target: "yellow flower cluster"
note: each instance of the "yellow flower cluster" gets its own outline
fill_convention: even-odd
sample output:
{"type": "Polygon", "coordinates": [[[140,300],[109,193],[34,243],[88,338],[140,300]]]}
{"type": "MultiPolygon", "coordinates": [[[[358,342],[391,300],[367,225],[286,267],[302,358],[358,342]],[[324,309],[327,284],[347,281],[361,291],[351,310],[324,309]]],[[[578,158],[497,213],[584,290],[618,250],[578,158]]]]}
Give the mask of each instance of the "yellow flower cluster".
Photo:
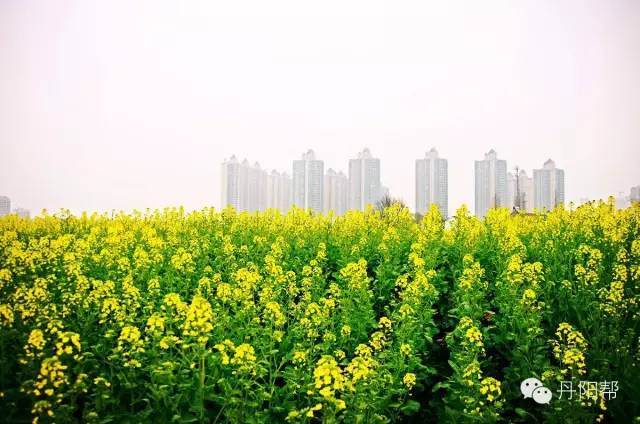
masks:
{"type": "Polygon", "coordinates": [[[636,239],[632,242],[630,251],[631,263],[629,271],[630,277],[633,281],[640,281],[640,239],[636,239]]]}
{"type": "Polygon", "coordinates": [[[31,392],[35,397],[41,399],[35,402],[31,412],[35,416],[34,420],[43,415],[50,417],[55,417],[54,406],[61,404],[64,396],[63,391],[63,387],[69,383],[69,379],[66,373],[68,366],[63,364],[57,356],[52,356],[43,360],[40,367],[37,379],[33,385],[31,392]]]}
{"type": "MultiPolygon", "coordinates": [[[[24,347],[26,357],[32,359],[40,357],[45,346],[46,342],[43,331],[39,329],[35,329],[30,332],[27,342],[24,347]]],[[[22,358],[21,363],[26,364],[28,361],[22,358]]]]}
{"type": "Polygon", "coordinates": [[[625,288],[629,279],[629,268],[631,268],[633,274],[633,267],[638,265],[631,263],[628,269],[629,256],[624,248],[621,248],[616,255],[616,262],[613,268],[613,278],[608,288],[601,288],[599,292],[601,301],[600,308],[604,313],[614,317],[621,318],[626,314],[629,309],[637,304],[637,298],[633,297],[625,298],[625,288]]]}
{"type": "Polygon", "coordinates": [[[206,299],[199,295],[195,295],[186,311],[185,320],[182,328],[184,336],[197,338],[198,343],[204,344],[208,339],[208,335],[213,329],[213,323],[214,317],[211,305],[206,299]]]}
{"type": "Polygon", "coordinates": [[[68,382],[68,380],[65,371],[68,367],[62,364],[60,360],[57,356],[55,356],[44,359],[40,368],[39,378],[35,385],[34,395],[39,396],[41,391],[48,390],[45,394],[50,396],[54,393],[52,389],[46,389],[47,385],[51,388],[56,389],[68,382]]]}
{"type": "Polygon", "coordinates": [[[102,304],[100,318],[101,316],[100,323],[103,324],[109,321],[116,323],[122,321],[125,317],[125,312],[122,308],[119,301],[114,298],[105,298],[102,304]]]}
{"type": "Polygon", "coordinates": [[[402,343],[400,347],[400,351],[403,356],[409,356],[411,355],[413,350],[410,344],[406,343],[402,343]]]}
{"type": "Polygon", "coordinates": [[[483,285],[482,280],[484,276],[484,269],[482,269],[480,263],[474,260],[472,255],[466,255],[463,259],[464,266],[463,275],[458,279],[458,284],[461,289],[469,289],[476,285],[483,285]]]}
{"type": "Polygon", "coordinates": [[[531,307],[535,307],[536,302],[537,298],[536,292],[533,290],[528,288],[526,289],[525,289],[522,296],[521,303],[525,306],[531,307]]]}
{"type": "Polygon", "coordinates": [[[514,286],[518,286],[524,282],[524,276],[522,272],[522,259],[520,255],[511,256],[507,265],[507,271],[506,280],[510,285],[514,286]]]}
{"type": "Polygon", "coordinates": [[[223,365],[228,365],[230,364],[236,366],[238,371],[242,373],[255,373],[255,363],[257,359],[254,348],[250,344],[244,343],[237,346],[230,340],[227,339],[213,346],[220,354],[220,360],[223,365]]]}
{"type": "Polygon", "coordinates": [[[245,367],[250,365],[257,360],[254,349],[250,344],[244,343],[235,348],[234,356],[231,360],[231,364],[240,366],[241,367],[245,367]]]}
{"type": "Polygon", "coordinates": [[[116,352],[121,354],[124,361],[124,367],[137,368],[143,366],[137,358],[138,354],[145,352],[144,343],[141,339],[141,335],[140,330],[136,327],[127,325],[122,330],[118,339],[116,352]]]}
{"type": "Polygon", "coordinates": [[[239,269],[234,274],[234,278],[237,285],[234,288],[234,300],[247,306],[253,307],[253,296],[257,286],[261,282],[262,278],[259,272],[253,266],[239,269]]]}
{"type": "Polygon", "coordinates": [[[178,336],[173,335],[169,335],[162,338],[158,344],[161,349],[166,350],[167,350],[178,345],[182,344],[182,340],[177,337],[178,336]]]}
{"type": "Polygon", "coordinates": [[[305,363],[307,355],[305,351],[294,351],[292,360],[295,364],[300,365],[305,363]]]}
{"type": "Polygon", "coordinates": [[[392,326],[392,324],[391,320],[387,317],[381,317],[379,321],[378,326],[379,328],[385,331],[390,331],[392,326]]]}
{"type": "Polygon", "coordinates": [[[413,373],[406,373],[403,378],[403,384],[410,390],[415,386],[416,382],[416,375],[413,373]]]}
{"type": "Polygon", "coordinates": [[[175,270],[178,271],[188,273],[193,273],[195,269],[195,264],[192,255],[183,248],[181,246],[177,251],[171,258],[171,263],[175,270]]]}
{"type": "Polygon", "coordinates": [[[496,380],[497,379],[491,377],[487,377],[482,380],[480,384],[480,393],[486,397],[487,401],[492,402],[496,402],[501,395],[502,394],[500,381],[496,380]]]}
{"type": "Polygon", "coordinates": [[[14,321],[14,317],[13,310],[10,305],[6,304],[0,304],[0,326],[9,327],[12,325],[14,321]]]}
{"type": "Polygon", "coordinates": [[[468,364],[465,368],[462,375],[464,380],[464,383],[468,386],[472,386],[476,384],[476,381],[480,381],[482,374],[478,361],[473,360],[470,364],[468,364]]]}
{"type": "Polygon", "coordinates": [[[48,290],[49,280],[40,277],[35,279],[32,287],[17,287],[13,296],[14,300],[13,309],[14,313],[17,313],[23,321],[30,321],[39,314],[41,305],[48,305],[52,306],[49,300],[50,294],[48,290]]]}
{"type": "Polygon", "coordinates": [[[600,270],[603,258],[602,252],[596,248],[591,247],[583,244],[578,249],[578,259],[581,262],[575,265],[574,270],[577,280],[585,286],[592,286],[598,284],[600,270]]]}
{"type": "Polygon", "coordinates": [[[349,387],[353,387],[360,381],[366,381],[373,374],[374,370],[378,363],[370,357],[366,357],[356,356],[350,362],[347,366],[345,370],[350,377],[349,387]]]}
{"type": "Polygon", "coordinates": [[[336,306],[335,299],[325,299],[321,299],[322,306],[315,302],[313,302],[307,305],[304,312],[304,316],[299,321],[305,331],[306,336],[310,339],[314,339],[320,335],[320,330],[325,322],[326,323],[336,306]]]}
{"type": "Polygon", "coordinates": [[[340,274],[342,278],[349,282],[349,285],[352,290],[363,290],[367,288],[370,280],[367,274],[367,261],[363,259],[358,260],[360,261],[349,263],[347,266],[340,270],[340,274]]]}
{"type": "Polygon", "coordinates": [[[217,285],[216,290],[216,296],[221,302],[226,303],[233,299],[233,290],[231,285],[227,283],[223,282],[222,282],[217,285]]]}
{"type": "Polygon", "coordinates": [[[165,328],[165,318],[158,313],[153,313],[147,320],[145,331],[152,335],[158,335],[164,332],[165,328]]]}
{"type": "Polygon", "coordinates": [[[155,296],[157,295],[160,289],[160,280],[157,278],[153,278],[148,281],[147,286],[147,290],[152,294],[155,296]]]}
{"type": "Polygon", "coordinates": [[[555,358],[564,366],[561,370],[562,375],[566,377],[569,375],[577,376],[586,374],[585,353],[587,347],[587,343],[582,334],[578,331],[574,330],[570,324],[566,323],[561,323],[558,328],[555,334],[557,339],[553,341],[553,351],[555,358]]]}
{"type": "Polygon", "coordinates": [[[381,351],[385,346],[388,342],[387,341],[387,337],[384,332],[380,331],[375,331],[377,332],[372,333],[369,343],[373,349],[377,351],[381,351]]]}
{"type": "Polygon", "coordinates": [[[181,300],[180,296],[176,293],[168,293],[164,298],[163,311],[167,306],[170,310],[174,311],[179,315],[185,315],[188,308],[188,306],[181,300]]]}
{"type": "Polygon", "coordinates": [[[468,328],[465,333],[465,337],[467,341],[477,346],[478,347],[483,347],[483,339],[482,334],[478,328],[474,326],[468,328]]]}
{"type": "Polygon", "coordinates": [[[326,398],[331,398],[335,396],[336,391],[342,391],[345,387],[345,379],[342,371],[335,359],[331,356],[323,356],[318,362],[313,373],[315,387],[322,396],[326,398]]]}
{"type": "Polygon", "coordinates": [[[472,319],[465,316],[460,319],[458,326],[464,333],[464,338],[463,343],[467,343],[477,347],[483,349],[483,338],[482,334],[478,328],[474,324],[472,319]]]}
{"type": "Polygon", "coordinates": [[[232,355],[235,349],[235,344],[230,340],[227,339],[222,342],[215,345],[214,347],[220,354],[221,361],[223,365],[228,365],[230,362],[230,355],[232,355]]]}
{"type": "Polygon", "coordinates": [[[272,323],[275,327],[280,327],[285,324],[286,320],[279,303],[274,301],[269,301],[265,306],[264,313],[264,317],[266,321],[272,323]]]}
{"type": "MultiPolygon", "coordinates": [[[[80,353],[81,349],[80,339],[80,335],[76,333],[72,332],[66,332],[58,334],[58,340],[56,343],[56,355],[61,356],[65,354],[67,355],[71,355],[80,353]]],[[[74,358],[78,359],[77,355],[74,358]]]]}

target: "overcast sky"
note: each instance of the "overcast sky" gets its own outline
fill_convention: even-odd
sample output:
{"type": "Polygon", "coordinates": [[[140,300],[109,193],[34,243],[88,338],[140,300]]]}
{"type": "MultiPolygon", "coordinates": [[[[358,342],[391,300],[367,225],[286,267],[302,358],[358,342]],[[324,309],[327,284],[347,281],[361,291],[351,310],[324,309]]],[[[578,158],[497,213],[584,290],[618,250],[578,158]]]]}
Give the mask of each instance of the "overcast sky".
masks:
{"type": "Polygon", "coordinates": [[[188,209],[220,204],[220,162],[233,154],[291,174],[291,162],[311,147],[328,167],[348,172],[348,161],[366,146],[381,160],[383,184],[414,208],[414,162],[433,146],[449,161],[449,211],[466,202],[473,209],[473,162],[493,147],[511,170],[516,164],[530,173],[550,157],[565,171],[567,199],[598,198],[618,193],[640,183],[640,1],[443,1],[254,1],[48,1],[0,0],[0,195],[10,196],[14,207],[55,211],[66,206],[76,212],[185,205],[188,209]]]}

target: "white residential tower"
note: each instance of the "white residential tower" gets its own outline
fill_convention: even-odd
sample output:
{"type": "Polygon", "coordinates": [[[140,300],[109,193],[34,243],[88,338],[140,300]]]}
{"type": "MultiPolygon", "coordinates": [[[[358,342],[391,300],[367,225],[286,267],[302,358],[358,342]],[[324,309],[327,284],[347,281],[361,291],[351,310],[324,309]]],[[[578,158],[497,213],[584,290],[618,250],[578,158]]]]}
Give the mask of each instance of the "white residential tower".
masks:
{"type": "Polygon", "coordinates": [[[555,167],[555,163],[549,158],[544,164],[542,169],[536,169],[533,171],[534,187],[534,208],[538,210],[552,210],[557,206],[564,203],[565,188],[564,171],[555,167]]]}
{"type": "Polygon", "coordinates": [[[267,202],[267,208],[279,209],[282,213],[286,213],[289,209],[291,205],[291,177],[285,173],[280,173],[275,170],[273,170],[267,179],[267,186],[266,190],[267,202]]]}
{"type": "Polygon", "coordinates": [[[365,148],[362,152],[358,153],[357,158],[349,160],[349,209],[365,210],[367,205],[375,205],[381,197],[380,166],[380,159],[372,157],[369,149],[365,148]]]}
{"type": "Polygon", "coordinates": [[[416,212],[423,215],[427,212],[432,204],[437,204],[443,219],[447,219],[448,215],[448,164],[446,159],[439,158],[438,153],[435,148],[432,148],[423,159],[417,159],[415,165],[416,212]]]}
{"type": "Polygon", "coordinates": [[[485,156],[483,160],[475,161],[475,213],[477,217],[483,218],[489,209],[508,206],[507,191],[507,165],[506,160],[501,160],[497,159],[497,154],[492,148],[485,156]]]}
{"type": "Polygon", "coordinates": [[[246,158],[240,163],[234,155],[229,160],[225,160],[221,166],[221,203],[222,207],[232,206],[238,212],[245,212],[263,211],[267,206],[267,173],[256,162],[252,167],[246,158]]]}
{"type": "Polygon", "coordinates": [[[341,215],[345,213],[348,208],[348,180],[346,176],[342,171],[337,172],[332,169],[329,169],[324,178],[324,212],[327,213],[332,210],[337,215],[341,215]]]}
{"type": "Polygon", "coordinates": [[[2,216],[7,215],[11,213],[11,202],[9,197],[5,196],[0,196],[0,216],[2,216]]]}
{"type": "Polygon", "coordinates": [[[309,150],[302,155],[302,160],[293,160],[292,195],[292,201],[295,206],[306,209],[310,209],[316,212],[322,212],[324,207],[323,194],[324,172],[324,161],[316,159],[315,154],[313,150],[309,150]]]}

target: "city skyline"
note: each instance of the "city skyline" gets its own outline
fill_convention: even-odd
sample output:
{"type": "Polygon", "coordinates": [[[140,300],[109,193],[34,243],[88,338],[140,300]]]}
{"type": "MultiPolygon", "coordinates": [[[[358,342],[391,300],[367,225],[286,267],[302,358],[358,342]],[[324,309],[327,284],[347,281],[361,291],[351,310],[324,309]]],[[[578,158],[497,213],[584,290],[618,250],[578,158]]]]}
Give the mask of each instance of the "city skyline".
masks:
{"type": "Polygon", "coordinates": [[[449,214],[465,202],[474,211],[473,163],[491,147],[509,161],[509,172],[517,165],[530,175],[550,156],[569,174],[564,200],[577,202],[580,198],[607,198],[640,183],[640,119],[640,55],[640,1],[550,1],[441,3],[412,1],[393,6],[380,2],[260,2],[248,8],[236,3],[207,2],[178,6],[163,2],[129,4],[91,1],[27,2],[8,0],[0,4],[0,79],[0,192],[36,214],[44,208],[54,212],[66,207],[74,212],[142,209],[181,205],[189,210],[219,204],[220,162],[232,155],[259,159],[261,166],[290,172],[291,159],[310,146],[324,161],[325,167],[348,172],[347,161],[366,144],[383,161],[380,178],[393,195],[415,209],[414,162],[433,146],[449,161],[449,214]]]}
{"type": "Polygon", "coordinates": [[[285,213],[293,204],[298,207],[326,213],[330,211],[340,215],[350,209],[365,210],[368,205],[375,205],[384,194],[388,195],[388,189],[380,183],[380,159],[373,157],[366,146],[355,158],[349,160],[349,176],[345,175],[343,171],[334,171],[331,167],[325,172],[324,161],[316,157],[314,151],[310,149],[303,153],[300,159],[292,160],[292,177],[273,169],[269,175],[256,161],[252,166],[246,158],[240,163],[235,154],[221,163],[221,198],[220,207],[232,206],[238,211],[262,211],[268,208],[276,208],[285,213]]]}
{"type": "MultiPolygon", "coordinates": [[[[548,210],[565,203],[565,169],[558,168],[552,159],[548,158],[540,168],[534,168],[530,177],[525,170],[516,165],[513,171],[508,171],[508,160],[498,158],[498,153],[491,148],[481,160],[474,161],[475,171],[474,181],[476,206],[473,214],[482,219],[490,208],[501,207],[532,213],[536,210],[548,210]]],[[[354,159],[349,159],[349,178],[342,172],[329,168],[323,175],[324,161],[316,157],[315,152],[311,149],[302,154],[302,160],[293,160],[293,173],[299,172],[299,181],[306,181],[302,186],[309,184],[305,172],[311,168],[309,163],[315,163],[315,185],[322,184],[322,194],[313,204],[323,203],[322,209],[306,206],[314,211],[327,213],[331,211],[339,215],[350,209],[363,210],[366,205],[375,205],[382,196],[389,195],[389,190],[379,182],[381,159],[374,157],[366,146],[354,159]],[[365,187],[376,187],[377,195],[362,203],[361,197],[365,187]],[[364,175],[373,176],[373,181],[363,181],[364,175]],[[354,193],[353,187],[359,189],[359,193],[354,193]]],[[[414,188],[416,195],[415,209],[404,203],[414,212],[423,216],[433,203],[438,206],[443,217],[451,217],[455,210],[449,212],[448,195],[448,160],[440,157],[436,148],[432,147],[423,157],[415,160],[414,188]]],[[[234,196],[234,187],[243,183],[232,184],[229,192],[224,192],[228,164],[238,164],[236,155],[222,163],[223,192],[220,207],[227,205],[235,207],[239,211],[260,211],[266,208],[275,208],[285,213],[294,202],[293,195],[279,194],[278,201],[271,200],[275,187],[283,184],[287,187],[285,193],[290,193],[289,186],[292,180],[285,172],[281,173],[274,169],[267,175],[256,161],[253,167],[261,172],[267,182],[267,201],[259,207],[248,208],[234,196]]],[[[616,205],[629,204],[640,197],[640,186],[632,186],[627,196],[620,193],[615,197],[616,205]]],[[[248,193],[248,179],[245,178],[245,202],[251,202],[252,195],[248,193]]],[[[588,199],[581,199],[575,205],[585,203],[588,199]]],[[[245,158],[242,163],[249,167],[249,161],[245,158]]]]}
{"type": "MultiPolygon", "coordinates": [[[[533,169],[533,177],[529,177],[525,170],[516,165],[513,172],[508,170],[507,160],[497,159],[497,152],[493,149],[484,154],[484,160],[475,160],[475,198],[486,197],[481,203],[475,203],[474,214],[482,219],[490,207],[514,208],[530,213],[536,210],[548,210],[561,204],[569,203],[565,198],[564,169],[556,168],[555,162],[548,158],[540,169],[533,169]]],[[[251,212],[277,209],[285,214],[294,203],[293,178],[285,171],[262,169],[258,161],[251,164],[246,157],[241,163],[235,154],[221,163],[221,177],[220,202],[206,205],[221,208],[231,206],[240,212],[247,211],[251,212]]],[[[315,167],[308,164],[315,161],[316,186],[320,186],[321,195],[310,202],[315,207],[309,207],[309,199],[303,200],[312,211],[326,213],[333,210],[338,216],[351,209],[364,210],[356,206],[351,191],[351,181],[342,170],[336,171],[331,168],[324,172],[324,161],[316,158],[315,152],[310,149],[302,154],[302,160],[293,160],[293,174],[296,174],[296,162],[306,164],[298,167],[303,173],[301,181],[308,179],[304,174],[315,167]]],[[[444,217],[452,217],[448,210],[448,174],[447,159],[441,157],[433,146],[423,157],[415,160],[414,188],[416,195],[414,209],[401,198],[396,198],[404,203],[411,211],[423,215],[432,203],[436,203],[444,217]]],[[[630,187],[628,195],[622,191],[600,199],[584,197],[572,202],[577,206],[593,200],[607,200],[610,196],[615,199],[617,208],[626,207],[640,200],[640,185],[630,187]]],[[[10,196],[0,196],[0,216],[12,213],[22,217],[30,217],[30,210],[22,207],[11,208],[10,196]]],[[[349,159],[350,169],[354,162],[363,162],[363,159],[375,159],[376,177],[380,174],[380,158],[373,158],[366,146],[363,151],[359,152],[356,159],[349,159]]],[[[377,181],[378,198],[391,195],[388,188],[377,181]]],[[[147,207],[132,210],[155,209],[147,207]]],[[[310,184],[308,180],[303,184],[310,184]]],[[[376,205],[368,202],[364,204],[376,205]]]]}
{"type": "Polygon", "coordinates": [[[0,217],[10,214],[15,214],[21,217],[26,218],[30,218],[30,210],[20,207],[16,207],[12,208],[11,198],[7,196],[0,195],[0,217]]]}

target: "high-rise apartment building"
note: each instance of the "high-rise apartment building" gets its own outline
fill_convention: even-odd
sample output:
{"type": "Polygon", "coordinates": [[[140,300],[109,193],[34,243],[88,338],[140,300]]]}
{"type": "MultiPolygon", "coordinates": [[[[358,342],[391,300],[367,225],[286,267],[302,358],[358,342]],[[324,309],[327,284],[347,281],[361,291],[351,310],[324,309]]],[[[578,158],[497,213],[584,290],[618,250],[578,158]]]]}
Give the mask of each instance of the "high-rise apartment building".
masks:
{"type": "Polygon", "coordinates": [[[337,172],[330,168],[327,172],[324,178],[324,212],[327,213],[332,210],[337,215],[341,215],[345,213],[348,208],[348,180],[346,176],[342,171],[337,172]]]}
{"type": "Polygon", "coordinates": [[[507,165],[506,160],[501,160],[497,159],[497,154],[492,148],[485,156],[483,160],[475,161],[475,213],[477,217],[483,218],[489,209],[499,207],[507,207],[507,165]]]}
{"type": "Polygon", "coordinates": [[[240,212],[249,211],[250,206],[249,191],[249,177],[250,165],[249,161],[245,158],[240,164],[239,171],[239,203],[240,207],[236,210],[240,212]]]}
{"type": "Polygon", "coordinates": [[[362,152],[358,153],[357,158],[349,160],[349,207],[352,209],[364,210],[367,205],[375,205],[381,197],[380,166],[380,159],[372,157],[369,149],[365,148],[362,152]]]}
{"type": "Polygon", "coordinates": [[[7,215],[11,213],[11,202],[9,197],[5,196],[0,196],[0,216],[2,216],[7,215]]]}
{"type": "Polygon", "coordinates": [[[221,183],[222,188],[221,203],[222,207],[232,206],[238,212],[248,212],[261,211],[265,209],[267,204],[267,174],[256,162],[252,167],[246,158],[240,163],[234,155],[229,160],[225,160],[221,167],[222,174],[221,183]]]}
{"type": "Polygon", "coordinates": [[[274,170],[273,170],[267,179],[266,195],[267,197],[267,208],[272,208],[280,210],[282,213],[286,213],[289,209],[291,205],[291,177],[286,173],[280,173],[274,170]]]}
{"type": "Polygon", "coordinates": [[[439,158],[438,153],[435,148],[432,148],[423,159],[417,159],[415,165],[416,212],[423,215],[427,212],[432,204],[436,204],[440,211],[441,215],[445,220],[448,216],[448,164],[446,159],[439,158]]]}
{"type": "Polygon", "coordinates": [[[515,174],[508,172],[507,177],[508,195],[507,206],[508,208],[531,213],[534,209],[534,189],[533,178],[529,177],[525,170],[519,170],[519,175],[517,180],[515,174]]]}
{"type": "Polygon", "coordinates": [[[242,211],[241,198],[241,187],[243,183],[241,180],[241,166],[234,154],[229,160],[225,160],[221,165],[221,207],[223,208],[229,206],[233,207],[237,211],[242,211]]]}
{"type": "Polygon", "coordinates": [[[247,201],[247,210],[251,212],[256,211],[265,211],[267,204],[267,172],[261,168],[258,162],[255,162],[253,166],[248,166],[248,185],[247,190],[248,194],[247,201]]]}
{"type": "Polygon", "coordinates": [[[636,202],[640,202],[640,185],[636,186],[635,186],[630,189],[630,200],[632,203],[636,202]]]}
{"type": "Polygon", "coordinates": [[[309,150],[302,155],[302,159],[293,161],[292,192],[292,201],[295,206],[306,209],[310,209],[316,212],[322,212],[324,205],[323,197],[324,169],[324,161],[316,159],[315,154],[312,150],[309,150]]]}
{"type": "Polygon", "coordinates": [[[533,171],[534,187],[534,208],[540,210],[552,210],[557,206],[564,203],[565,195],[565,187],[564,170],[556,168],[555,163],[549,158],[544,164],[542,169],[536,169],[533,171]]]}

